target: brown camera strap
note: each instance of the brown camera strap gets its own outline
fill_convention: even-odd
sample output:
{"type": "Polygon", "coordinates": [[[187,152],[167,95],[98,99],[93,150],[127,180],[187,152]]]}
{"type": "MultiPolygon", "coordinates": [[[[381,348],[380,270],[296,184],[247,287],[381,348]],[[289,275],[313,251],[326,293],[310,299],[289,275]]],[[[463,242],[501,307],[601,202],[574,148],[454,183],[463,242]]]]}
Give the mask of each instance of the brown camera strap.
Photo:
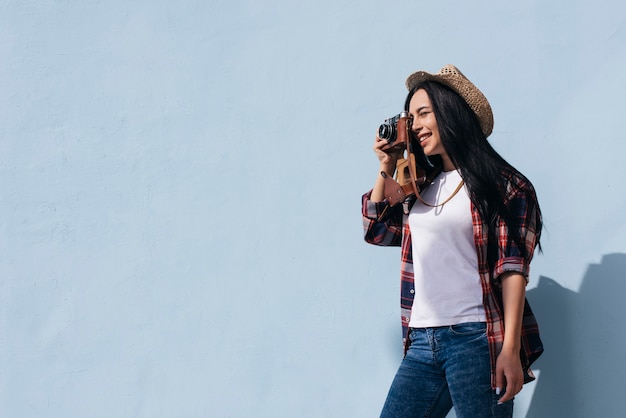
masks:
{"type": "MultiPolygon", "coordinates": [[[[417,181],[417,176],[416,169],[415,158],[411,150],[410,128],[407,124],[407,138],[410,138],[406,142],[406,149],[407,157],[409,161],[409,169],[412,187],[415,194],[418,198],[420,192],[417,181]]],[[[423,185],[425,178],[421,182],[423,185]]]]}

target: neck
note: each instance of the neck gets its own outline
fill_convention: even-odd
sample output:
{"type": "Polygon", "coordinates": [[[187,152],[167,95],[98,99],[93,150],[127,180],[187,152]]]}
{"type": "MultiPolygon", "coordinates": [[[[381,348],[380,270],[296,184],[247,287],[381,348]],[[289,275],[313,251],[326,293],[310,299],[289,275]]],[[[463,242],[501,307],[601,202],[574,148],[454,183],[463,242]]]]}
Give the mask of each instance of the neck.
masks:
{"type": "Polygon", "coordinates": [[[441,154],[443,165],[443,171],[451,171],[456,170],[456,166],[452,163],[451,159],[449,158],[447,154],[441,154]]]}

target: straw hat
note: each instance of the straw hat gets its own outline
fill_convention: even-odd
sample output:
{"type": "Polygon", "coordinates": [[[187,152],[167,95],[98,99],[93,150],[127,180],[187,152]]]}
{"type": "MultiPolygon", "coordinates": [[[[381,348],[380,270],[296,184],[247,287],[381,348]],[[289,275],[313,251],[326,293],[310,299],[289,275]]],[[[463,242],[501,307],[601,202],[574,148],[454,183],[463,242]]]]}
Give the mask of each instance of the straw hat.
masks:
{"type": "Polygon", "coordinates": [[[483,133],[488,137],[492,132],[494,123],[492,110],[490,105],[483,93],[472,83],[453,65],[445,65],[438,73],[434,74],[428,73],[424,71],[419,71],[412,74],[406,79],[406,85],[409,91],[423,81],[431,80],[448,86],[463,98],[477,116],[483,133]]]}

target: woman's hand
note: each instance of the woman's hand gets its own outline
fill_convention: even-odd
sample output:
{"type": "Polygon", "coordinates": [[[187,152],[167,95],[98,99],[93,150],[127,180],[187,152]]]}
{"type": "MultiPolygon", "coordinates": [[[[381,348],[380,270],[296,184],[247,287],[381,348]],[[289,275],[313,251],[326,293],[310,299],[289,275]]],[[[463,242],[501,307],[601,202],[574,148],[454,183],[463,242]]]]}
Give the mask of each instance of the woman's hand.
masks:
{"type": "Polygon", "coordinates": [[[496,360],[496,394],[501,394],[503,389],[505,391],[503,396],[499,399],[499,403],[503,403],[512,399],[515,395],[521,391],[524,382],[523,373],[519,352],[515,352],[510,350],[503,350],[498,356],[496,360]]]}
{"type": "Polygon", "coordinates": [[[373,149],[376,155],[380,162],[380,171],[383,171],[391,176],[394,174],[397,160],[401,157],[403,153],[403,149],[397,150],[383,150],[381,149],[389,143],[387,141],[376,136],[374,144],[373,149]]]}

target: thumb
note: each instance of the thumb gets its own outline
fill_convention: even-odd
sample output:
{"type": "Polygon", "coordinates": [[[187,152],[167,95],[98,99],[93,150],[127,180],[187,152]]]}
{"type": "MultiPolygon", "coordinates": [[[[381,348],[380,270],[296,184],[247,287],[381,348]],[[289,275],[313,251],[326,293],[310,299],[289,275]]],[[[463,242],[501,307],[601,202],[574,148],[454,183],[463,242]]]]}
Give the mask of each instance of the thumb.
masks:
{"type": "Polygon", "coordinates": [[[506,384],[506,379],[504,374],[502,370],[498,370],[497,369],[496,374],[495,385],[496,383],[495,391],[496,395],[500,395],[504,392],[506,384]]]}

